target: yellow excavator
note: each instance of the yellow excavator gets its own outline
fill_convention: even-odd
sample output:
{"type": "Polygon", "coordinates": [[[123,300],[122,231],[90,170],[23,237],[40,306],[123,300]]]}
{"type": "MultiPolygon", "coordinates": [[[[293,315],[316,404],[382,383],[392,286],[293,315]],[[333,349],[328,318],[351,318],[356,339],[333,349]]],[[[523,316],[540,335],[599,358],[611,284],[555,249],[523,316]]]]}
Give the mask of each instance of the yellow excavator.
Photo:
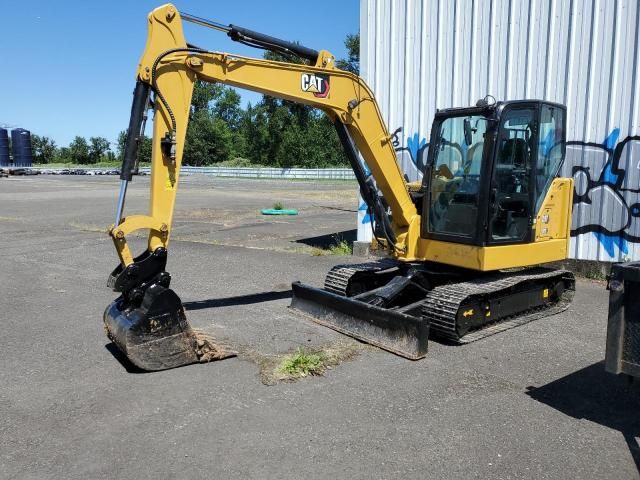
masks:
{"type": "Polygon", "coordinates": [[[372,91],[359,76],[336,68],[334,56],[326,50],[316,50],[233,25],[225,25],[187,14],[168,4],[149,13],[147,44],[139,63],[121,175],[121,184],[115,221],[109,232],[121,261],[108,279],[108,285],[121,295],[105,310],[104,319],[107,334],[135,365],[145,370],[158,370],[225,357],[229,353],[197,336],[188,322],[178,295],[169,287],[171,276],[165,269],[175,201],[194,84],[197,80],[239,87],[318,108],[330,117],[356,176],[362,196],[375,223],[374,239],[388,254],[386,258],[366,263],[335,266],[327,275],[323,289],[293,282],[292,307],[319,323],[412,360],[425,357],[430,334],[451,343],[466,343],[563,310],[570,303],[576,285],[572,273],[539,265],[567,258],[570,233],[573,180],[557,176],[565,156],[565,106],[538,100],[496,102],[488,96],[472,107],[440,110],[435,113],[422,182],[408,183],[399,166],[394,146],[397,134],[388,132],[372,91]],[[150,210],[148,215],[124,215],[126,188],[137,168],[137,150],[149,108],[154,110],[150,210]],[[221,31],[237,42],[303,59],[303,63],[274,61],[212,51],[186,43],[183,33],[183,20],[221,31]],[[126,236],[140,229],[149,231],[147,250],[134,258],[127,244],[126,236]]]}

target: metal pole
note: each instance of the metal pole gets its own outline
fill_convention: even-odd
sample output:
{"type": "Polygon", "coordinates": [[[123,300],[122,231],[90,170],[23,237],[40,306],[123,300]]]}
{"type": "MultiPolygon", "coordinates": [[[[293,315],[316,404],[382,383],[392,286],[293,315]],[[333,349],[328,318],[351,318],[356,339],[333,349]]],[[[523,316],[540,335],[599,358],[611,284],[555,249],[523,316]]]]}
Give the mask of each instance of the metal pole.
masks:
{"type": "Polygon", "coordinates": [[[120,189],[117,208],[115,222],[115,228],[119,225],[122,219],[122,217],[124,206],[128,182],[127,180],[121,180],[120,189]]]}
{"type": "Polygon", "coordinates": [[[185,12],[181,12],[180,15],[183,20],[203,26],[225,32],[230,32],[230,27],[217,22],[212,21],[204,18],[189,14],[185,12]]]}

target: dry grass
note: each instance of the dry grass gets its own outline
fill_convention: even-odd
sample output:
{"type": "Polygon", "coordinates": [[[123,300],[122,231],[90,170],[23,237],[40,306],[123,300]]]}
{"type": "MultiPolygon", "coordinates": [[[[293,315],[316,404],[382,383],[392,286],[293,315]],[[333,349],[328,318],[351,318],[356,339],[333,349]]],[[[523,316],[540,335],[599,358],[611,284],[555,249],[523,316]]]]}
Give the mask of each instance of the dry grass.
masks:
{"type": "Polygon", "coordinates": [[[293,353],[282,355],[267,355],[252,351],[241,354],[257,364],[260,369],[260,379],[264,385],[274,385],[279,383],[296,381],[309,376],[319,376],[343,362],[352,359],[362,351],[373,347],[367,345],[349,342],[351,343],[339,343],[317,348],[299,348],[293,353]]]}
{"type": "Polygon", "coordinates": [[[345,240],[337,240],[336,242],[325,249],[317,247],[312,247],[310,254],[313,256],[321,256],[330,255],[343,256],[347,256],[352,254],[352,247],[350,243],[345,240]]]}
{"type": "Polygon", "coordinates": [[[192,329],[192,333],[196,347],[196,354],[201,363],[207,363],[216,360],[237,356],[237,351],[231,347],[228,343],[215,339],[206,331],[199,329],[192,329]]]}

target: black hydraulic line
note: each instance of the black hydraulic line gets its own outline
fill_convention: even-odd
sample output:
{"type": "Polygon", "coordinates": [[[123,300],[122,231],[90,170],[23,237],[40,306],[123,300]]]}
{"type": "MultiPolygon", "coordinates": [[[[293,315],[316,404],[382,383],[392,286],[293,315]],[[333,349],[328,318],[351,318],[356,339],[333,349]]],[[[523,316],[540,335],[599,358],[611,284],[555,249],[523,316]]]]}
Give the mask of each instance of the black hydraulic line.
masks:
{"type": "Polygon", "coordinates": [[[245,28],[231,24],[227,26],[223,24],[187,13],[181,12],[181,18],[186,21],[224,32],[233,40],[247,45],[253,47],[279,52],[285,54],[293,54],[297,56],[308,60],[314,64],[319,56],[319,52],[313,49],[291,42],[245,28]]]}
{"type": "Polygon", "coordinates": [[[359,159],[358,153],[346,127],[343,123],[336,119],[333,123],[346,155],[353,170],[360,187],[360,193],[375,221],[380,227],[390,245],[395,248],[395,238],[389,217],[383,205],[379,194],[371,175],[368,175],[359,159]]]}
{"type": "Polygon", "coordinates": [[[144,118],[148,100],[150,85],[142,81],[138,80],[135,87],[130,119],[125,146],[120,179],[126,181],[131,181],[135,169],[139,143],[139,138],[142,134],[141,129],[144,118]]]}
{"type": "Polygon", "coordinates": [[[237,41],[245,42],[271,50],[275,47],[284,53],[292,53],[313,63],[315,63],[320,53],[313,49],[291,42],[238,26],[233,25],[229,25],[230,29],[227,34],[232,40],[237,41]]]}

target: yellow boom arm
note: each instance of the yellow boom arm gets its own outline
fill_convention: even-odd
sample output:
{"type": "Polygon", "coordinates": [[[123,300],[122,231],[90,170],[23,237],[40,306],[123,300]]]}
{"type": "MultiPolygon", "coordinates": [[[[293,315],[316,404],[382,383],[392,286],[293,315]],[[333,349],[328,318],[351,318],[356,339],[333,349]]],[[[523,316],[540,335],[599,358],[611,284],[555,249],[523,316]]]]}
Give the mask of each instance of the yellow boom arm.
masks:
{"type": "Polygon", "coordinates": [[[126,242],[126,235],[140,229],[150,229],[148,248],[151,252],[168,244],[194,84],[197,79],[239,87],[315,107],[325,112],[332,120],[344,125],[353,142],[363,157],[392,212],[393,227],[397,251],[407,251],[407,235],[410,225],[417,225],[417,212],[409,193],[388,132],[373,94],[364,81],[356,75],[336,68],[333,55],[326,51],[320,51],[315,65],[311,66],[252,58],[189,47],[184,39],[181,16],[173,5],[167,4],[156,9],[148,15],[148,35],[146,47],[139,64],[137,76],[138,82],[149,85],[156,95],[152,153],[150,214],[146,216],[132,216],[121,218],[121,205],[111,234],[123,267],[135,262],[126,242]]]}

